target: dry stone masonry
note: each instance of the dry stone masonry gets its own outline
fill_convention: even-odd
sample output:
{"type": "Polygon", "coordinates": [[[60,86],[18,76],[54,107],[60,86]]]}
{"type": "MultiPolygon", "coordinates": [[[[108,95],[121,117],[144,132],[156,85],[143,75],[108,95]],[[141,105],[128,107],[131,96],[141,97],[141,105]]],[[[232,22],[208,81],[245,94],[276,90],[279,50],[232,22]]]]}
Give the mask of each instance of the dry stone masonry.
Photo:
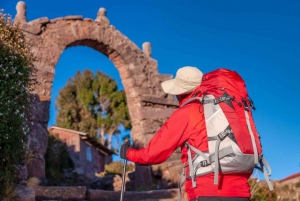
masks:
{"type": "MultiPolygon", "coordinates": [[[[153,136],[158,129],[178,106],[173,96],[165,95],[160,86],[161,82],[172,77],[171,75],[163,75],[158,73],[157,61],[151,58],[151,43],[145,42],[142,46],[143,50],[140,50],[135,44],[112,25],[106,16],[106,9],[100,8],[95,19],[85,18],[81,16],[69,16],[52,19],[44,17],[28,22],[26,16],[26,4],[21,1],[16,6],[17,12],[14,22],[19,24],[20,28],[25,34],[26,40],[30,47],[36,58],[35,65],[38,69],[37,75],[40,85],[36,86],[35,93],[37,98],[34,104],[36,109],[34,112],[34,124],[31,126],[32,130],[29,140],[30,150],[34,152],[34,157],[27,167],[29,177],[35,176],[45,180],[45,166],[44,155],[46,151],[47,143],[47,124],[49,120],[49,109],[53,80],[55,72],[55,67],[59,60],[60,56],[65,49],[76,46],[88,46],[105,55],[113,62],[119,73],[126,93],[129,111],[132,122],[132,129],[131,133],[134,143],[138,147],[145,146],[153,136]]],[[[151,188],[151,178],[152,167],[144,166],[137,167],[136,176],[136,186],[143,186],[148,189],[151,188]]],[[[177,168],[179,163],[179,152],[175,152],[163,166],[164,171],[156,171],[156,174],[167,171],[167,175],[178,174],[177,168]]],[[[160,169],[155,166],[156,170],[160,169]]]]}

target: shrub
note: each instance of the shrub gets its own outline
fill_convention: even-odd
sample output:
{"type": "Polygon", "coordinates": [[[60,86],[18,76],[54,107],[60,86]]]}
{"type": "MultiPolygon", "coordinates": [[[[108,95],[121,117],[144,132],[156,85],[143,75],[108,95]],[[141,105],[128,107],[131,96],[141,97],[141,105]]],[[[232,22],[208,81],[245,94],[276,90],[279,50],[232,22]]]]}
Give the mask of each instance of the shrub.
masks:
{"type": "Polygon", "coordinates": [[[3,10],[0,10],[0,94],[0,176],[0,195],[6,190],[18,183],[18,178],[17,165],[21,163],[22,154],[26,148],[25,145],[29,131],[28,123],[31,121],[30,115],[31,107],[31,93],[33,90],[36,83],[36,69],[33,64],[34,58],[27,45],[23,34],[17,26],[12,24],[10,16],[3,14],[3,10]]]}
{"type": "Polygon", "coordinates": [[[272,201],[276,200],[277,196],[276,190],[270,191],[267,185],[264,185],[259,181],[255,179],[251,178],[248,181],[250,186],[251,192],[251,201],[272,201]]]}
{"type": "Polygon", "coordinates": [[[67,145],[62,141],[57,137],[59,136],[48,135],[48,143],[47,150],[45,156],[46,169],[47,185],[51,185],[56,186],[64,185],[76,182],[75,175],[73,175],[74,164],[72,160],[69,155],[67,145]],[[67,177],[69,173],[72,176],[67,177]]]}
{"type": "MultiPolygon", "coordinates": [[[[122,162],[120,161],[114,161],[116,162],[112,162],[109,164],[105,165],[105,168],[104,169],[105,175],[110,174],[115,174],[122,175],[123,173],[123,168],[124,166],[122,162]]],[[[133,171],[135,168],[136,167],[132,164],[128,164],[126,167],[126,172],[131,171],[133,171]]]]}

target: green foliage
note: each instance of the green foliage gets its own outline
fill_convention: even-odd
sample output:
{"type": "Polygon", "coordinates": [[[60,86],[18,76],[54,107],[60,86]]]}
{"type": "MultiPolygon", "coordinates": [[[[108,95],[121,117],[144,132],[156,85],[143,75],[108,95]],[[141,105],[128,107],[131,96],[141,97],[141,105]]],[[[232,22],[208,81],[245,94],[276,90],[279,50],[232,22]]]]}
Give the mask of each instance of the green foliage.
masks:
{"type": "Polygon", "coordinates": [[[29,128],[28,126],[31,120],[30,114],[31,108],[32,110],[30,103],[32,98],[30,94],[33,90],[36,83],[36,69],[33,64],[34,60],[33,56],[26,44],[24,36],[18,27],[11,23],[11,18],[3,14],[3,10],[0,10],[0,94],[0,176],[0,194],[3,194],[4,191],[18,182],[18,173],[16,168],[18,164],[24,162],[19,160],[24,159],[23,153],[26,148],[25,145],[29,132],[29,128]]]}
{"type": "Polygon", "coordinates": [[[63,142],[56,136],[50,135],[48,135],[48,145],[47,150],[45,155],[46,169],[46,177],[48,180],[47,184],[57,186],[55,185],[60,185],[74,182],[76,175],[72,175],[73,174],[74,164],[72,160],[69,155],[67,145],[63,142]],[[69,177],[67,180],[65,173],[71,173],[70,179],[69,177]]]}
{"type": "Polygon", "coordinates": [[[68,82],[66,86],[60,90],[59,95],[56,101],[56,109],[58,110],[56,122],[58,126],[87,133],[93,137],[98,138],[100,137],[100,143],[105,144],[105,140],[107,140],[108,148],[111,148],[111,139],[112,135],[119,134],[119,126],[123,125],[125,129],[131,129],[131,124],[130,117],[128,112],[126,96],[124,91],[118,91],[117,84],[113,79],[99,71],[95,75],[89,70],[85,70],[82,72],[78,71],[74,77],[68,80],[68,82]]]}
{"type": "Polygon", "coordinates": [[[17,193],[16,188],[16,184],[10,183],[12,184],[7,185],[0,193],[0,199],[1,201],[3,197],[3,201],[9,201],[14,200],[16,199],[18,194],[17,193]]]}
{"type": "MultiPolygon", "coordinates": [[[[105,175],[112,174],[117,174],[121,176],[123,173],[124,164],[120,161],[114,161],[116,162],[112,162],[109,164],[105,165],[105,171],[104,169],[105,175]]],[[[127,164],[126,168],[126,172],[133,171],[135,168],[136,167],[132,164],[127,164]]]]}

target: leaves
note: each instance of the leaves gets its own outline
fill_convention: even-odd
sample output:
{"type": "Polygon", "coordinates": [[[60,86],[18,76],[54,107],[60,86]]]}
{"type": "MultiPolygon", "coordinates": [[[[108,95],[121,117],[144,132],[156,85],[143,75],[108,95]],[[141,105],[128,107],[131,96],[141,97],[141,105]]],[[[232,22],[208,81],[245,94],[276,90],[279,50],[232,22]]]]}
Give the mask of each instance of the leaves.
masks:
{"type": "Polygon", "coordinates": [[[131,122],[127,106],[126,95],[124,91],[118,91],[117,84],[115,80],[103,73],[99,71],[94,75],[92,71],[87,69],[82,72],[78,71],[74,77],[68,80],[68,82],[66,86],[60,90],[59,95],[56,101],[56,109],[58,110],[56,122],[58,126],[70,129],[72,129],[87,133],[93,137],[97,138],[103,145],[107,139],[108,148],[110,148],[112,134],[113,135],[121,133],[118,128],[121,124],[127,129],[131,129],[131,122]]]}
{"type": "Polygon", "coordinates": [[[17,165],[23,161],[25,157],[25,143],[30,131],[28,124],[31,123],[31,112],[34,108],[32,107],[31,102],[34,97],[31,93],[37,83],[36,74],[37,70],[33,64],[34,58],[25,41],[24,35],[17,26],[11,24],[10,19],[5,16],[7,15],[0,15],[0,159],[0,194],[2,194],[12,186],[18,182],[18,172],[17,165]]]}

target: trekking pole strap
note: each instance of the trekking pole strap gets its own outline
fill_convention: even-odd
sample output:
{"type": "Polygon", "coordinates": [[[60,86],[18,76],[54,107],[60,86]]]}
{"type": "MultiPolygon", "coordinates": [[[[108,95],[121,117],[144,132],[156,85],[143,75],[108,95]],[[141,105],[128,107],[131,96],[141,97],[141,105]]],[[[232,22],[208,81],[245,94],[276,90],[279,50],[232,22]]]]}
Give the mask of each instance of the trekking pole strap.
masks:
{"type": "Polygon", "coordinates": [[[255,168],[259,170],[263,173],[268,186],[270,191],[274,190],[274,189],[269,177],[271,174],[271,168],[268,162],[265,158],[263,158],[259,161],[260,167],[256,166],[255,168]]]}

